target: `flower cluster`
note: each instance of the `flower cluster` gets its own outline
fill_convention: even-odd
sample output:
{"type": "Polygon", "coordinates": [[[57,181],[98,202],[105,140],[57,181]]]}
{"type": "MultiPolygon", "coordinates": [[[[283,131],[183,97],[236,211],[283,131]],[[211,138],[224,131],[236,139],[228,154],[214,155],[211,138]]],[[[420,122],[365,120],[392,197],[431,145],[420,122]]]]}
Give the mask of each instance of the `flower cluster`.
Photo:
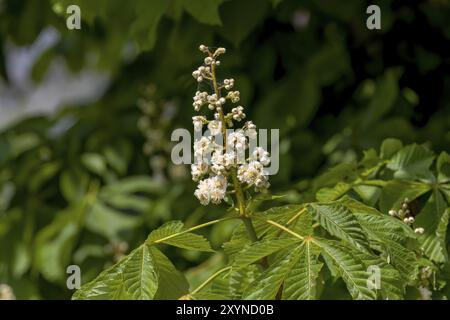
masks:
{"type": "Polygon", "coordinates": [[[246,117],[243,106],[235,106],[228,112],[224,109],[227,102],[234,104],[240,102],[240,91],[232,91],[235,85],[235,80],[231,78],[219,81],[216,76],[216,70],[220,65],[219,56],[227,51],[223,48],[219,48],[213,51],[209,47],[202,45],[198,48],[208,56],[204,60],[204,64],[195,70],[192,75],[199,83],[208,82],[211,92],[198,90],[193,98],[193,109],[198,112],[205,106],[214,113],[213,119],[209,120],[204,116],[196,116],[192,118],[195,131],[202,131],[206,125],[210,135],[197,139],[194,143],[195,164],[191,166],[192,179],[198,183],[195,195],[203,206],[210,203],[219,204],[226,197],[228,188],[232,186],[235,190],[230,192],[237,192],[236,188],[248,188],[253,187],[256,192],[266,191],[270,186],[268,174],[265,168],[270,164],[270,154],[260,146],[249,151],[250,140],[257,138],[256,125],[251,121],[247,121],[239,128],[232,130],[236,123],[242,122],[246,117]]]}
{"type": "MultiPolygon", "coordinates": [[[[415,221],[415,219],[411,212],[410,208],[409,207],[409,199],[407,198],[406,197],[402,203],[401,207],[402,208],[397,211],[393,209],[389,211],[389,215],[393,217],[395,217],[401,220],[408,225],[412,226],[412,225],[415,221]]],[[[415,228],[414,231],[417,234],[422,234],[424,233],[424,229],[420,227],[419,228],[415,228]]]]}
{"type": "Polygon", "coordinates": [[[178,108],[178,104],[174,101],[167,101],[161,98],[157,86],[153,84],[148,84],[142,88],[141,96],[136,103],[141,112],[137,123],[137,127],[145,140],[142,150],[145,156],[149,159],[148,163],[152,173],[153,179],[159,182],[164,182],[168,178],[180,180],[186,176],[186,167],[175,165],[169,161],[172,148],[172,144],[167,144],[167,135],[169,135],[174,117],[178,108]]]}

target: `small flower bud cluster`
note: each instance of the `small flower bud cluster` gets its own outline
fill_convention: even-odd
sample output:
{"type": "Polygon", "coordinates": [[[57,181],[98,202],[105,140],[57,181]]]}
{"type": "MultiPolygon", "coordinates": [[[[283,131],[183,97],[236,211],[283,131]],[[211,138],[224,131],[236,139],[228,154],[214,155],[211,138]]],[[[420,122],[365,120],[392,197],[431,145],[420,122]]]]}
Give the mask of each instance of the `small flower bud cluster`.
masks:
{"type": "Polygon", "coordinates": [[[237,121],[243,121],[241,120],[245,119],[246,115],[242,106],[238,106],[238,107],[232,109],[231,114],[232,114],[232,118],[237,121]]]}
{"type": "Polygon", "coordinates": [[[219,48],[213,53],[211,53],[208,47],[204,45],[200,45],[198,50],[209,55],[204,59],[204,65],[200,67],[191,74],[199,83],[204,81],[205,79],[212,80],[212,66],[220,66],[220,61],[216,58],[227,51],[223,48],[219,48]]]}
{"type": "Polygon", "coordinates": [[[227,90],[231,90],[234,86],[234,79],[225,79],[223,82],[223,87],[227,90]]]}
{"type": "Polygon", "coordinates": [[[227,99],[230,99],[232,103],[236,103],[240,101],[240,92],[238,91],[229,91],[227,95],[227,99]]]}
{"type": "MultiPolygon", "coordinates": [[[[414,217],[411,213],[411,211],[409,207],[409,199],[407,198],[406,197],[402,203],[401,208],[397,211],[393,209],[392,209],[388,212],[390,216],[395,217],[401,220],[406,224],[410,226],[415,222],[415,218],[414,217]]],[[[424,229],[420,227],[419,228],[415,228],[414,231],[417,234],[422,234],[424,233],[424,229]]]]}
{"type": "Polygon", "coordinates": [[[225,198],[232,173],[236,175],[237,181],[247,187],[253,187],[258,192],[264,191],[270,187],[268,173],[264,168],[270,164],[270,154],[262,148],[257,148],[253,150],[248,150],[249,144],[248,140],[257,138],[256,125],[248,121],[240,128],[230,133],[225,130],[234,126],[234,121],[239,122],[246,118],[243,106],[233,107],[227,115],[223,110],[227,102],[236,103],[240,100],[240,91],[229,91],[234,88],[235,82],[232,78],[223,80],[220,85],[216,78],[215,69],[221,64],[216,58],[227,51],[223,48],[219,48],[212,52],[209,47],[202,45],[198,49],[207,55],[202,66],[193,72],[194,78],[201,82],[207,80],[211,82],[209,87],[214,88],[214,92],[197,91],[193,99],[193,107],[197,112],[205,105],[214,112],[214,119],[210,120],[202,116],[196,116],[192,118],[195,131],[202,130],[205,124],[211,135],[207,137],[203,137],[194,142],[194,155],[197,162],[191,166],[192,179],[199,183],[194,194],[203,206],[210,203],[219,204],[225,198]],[[220,146],[215,141],[220,138],[226,142],[225,146],[220,146]],[[245,158],[246,151],[250,152],[249,158],[245,158]],[[226,95],[222,95],[222,90],[226,90],[226,95]],[[226,133],[226,137],[221,136],[226,133]]]}

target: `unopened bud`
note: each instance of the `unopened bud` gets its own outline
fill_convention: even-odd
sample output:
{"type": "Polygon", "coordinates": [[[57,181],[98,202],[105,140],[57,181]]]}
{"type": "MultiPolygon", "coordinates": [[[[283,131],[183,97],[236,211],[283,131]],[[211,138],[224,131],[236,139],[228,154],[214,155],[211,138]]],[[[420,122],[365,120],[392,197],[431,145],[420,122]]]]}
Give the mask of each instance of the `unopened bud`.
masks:
{"type": "Polygon", "coordinates": [[[420,228],[416,228],[414,231],[415,233],[420,235],[424,233],[424,228],[418,227],[420,228]]]}

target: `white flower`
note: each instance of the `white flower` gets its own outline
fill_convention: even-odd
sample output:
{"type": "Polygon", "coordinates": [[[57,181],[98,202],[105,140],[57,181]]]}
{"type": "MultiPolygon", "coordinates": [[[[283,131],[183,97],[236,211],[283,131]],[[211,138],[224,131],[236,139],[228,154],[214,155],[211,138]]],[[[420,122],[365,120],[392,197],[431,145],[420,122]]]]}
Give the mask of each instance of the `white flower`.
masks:
{"type": "Polygon", "coordinates": [[[264,170],[264,166],[260,162],[256,161],[251,161],[250,163],[246,164],[240,166],[238,172],[238,179],[242,182],[247,184],[251,186],[254,185],[258,191],[266,189],[269,187],[268,178],[268,173],[264,170]]]}
{"type": "Polygon", "coordinates": [[[233,153],[228,153],[222,154],[222,152],[221,151],[217,151],[213,153],[211,160],[211,169],[215,174],[220,175],[225,175],[230,168],[236,163],[235,158],[236,160],[236,155],[233,153]]]}
{"type": "Polygon", "coordinates": [[[233,132],[228,135],[227,142],[228,146],[230,146],[234,152],[239,153],[240,153],[246,150],[247,144],[246,135],[245,137],[244,133],[240,130],[233,132]]]}
{"type": "Polygon", "coordinates": [[[270,186],[270,184],[268,180],[268,176],[264,175],[261,175],[255,182],[255,191],[259,192],[267,190],[270,186]]]}
{"type": "Polygon", "coordinates": [[[203,206],[211,203],[218,204],[225,198],[228,185],[228,178],[233,174],[237,174],[238,181],[248,187],[253,186],[256,192],[263,192],[270,186],[268,172],[263,168],[270,164],[270,154],[262,148],[255,148],[246,160],[246,150],[250,144],[248,140],[257,138],[256,126],[251,121],[247,121],[242,128],[231,133],[226,137],[221,137],[221,133],[235,126],[239,122],[246,118],[243,106],[232,108],[230,112],[225,114],[227,102],[237,103],[240,99],[240,91],[230,91],[234,88],[235,80],[231,78],[225,79],[216,87],[212,79],[217,79],[215,73],[216,66],[220,65],[218,57],[226,52],[225,48],[218,48],[213,53],[206,45],[200,45],[199,50],[206,54],[203,65],[197,68],[191,75],[199,82],[206,81],[214,88],[214,92],[197,91],[193,99],[193,107],[197,112],[205,105],[214,112],[214,118],[210,120],[202,116],[196,116],[192,118],[195,131],[201,131],[206,123],[211,136],[203,137],[194,142],[194,155],[197,162],[191,166],[192,179],[199,182],[194,194],[203,206]],[[225,147],[217,144],[220,140],[226,141],[225,147]],[[223,92],[227,93],[222,97],[223,92]]]}
{"type": "Polygon", "coordinates": [[[197,181],[208,172],[209,166],[204,162],[200,162],[202,163],[191,165],[191,173],[193,181],[197,181]]]}
{"type": "Polygon", "coordinates": [[[270,156],[268,152],[261,147],[258,147],[254,149],[250,158],[252,159],[250,160],[255,160],[259,161],[262,165],[267,166],[270,164],[270,156]]]}
{"type": "Polygon", "coordinates": [[[219,175],[200,181],[196,190],[194,194],[199,200],[202,205],[207,205],[211,202],[215,204],[219,204],[224,198],[226,194],[226,190],[228,185],[226,177],[219,175]]]}
{"type": "Polygon", "coordinates": [[[244,128],[246,128],[248,130],[256,130],[257,126],[251,121],[247,121],[244,126],[244,128]]]}
{"type": "Polygon", "coordinates": [[[224,157],[221,152],[217,151],[213,153],[211,160],[211,170],[216,174],[221,174],[219,175],[225,174],[226,169],[225,166],[225,162],[224,157]]]}
{"type": "Polygon", "coordinates": [[[194,194],[198,199],[202,205],[208,205],[210,201],[211,197],[210,192],[210,186],[209,179],[205,179],[205,180],[200,181],[194,194]]]}
{"type": "Polygon", "coordinates": [[[194,154],[197,159],[203,159],[209,151],[211,151],[213,147],[212,142],[211,140],[205,137],[202,137],[202,138],[194,142],[194,154]]]}
{"type": "Polygon", "coordinates": [[[220,175],[210,178],[211,193],[210,194],[211,198],[211,202],[215,204],[219,204],[225,198],[227,186],[228,186],[227,179],[224,177],[220,175]]]}
{"type": "Polygon", "coordinates": [[[202,116],[196,116],[192,117],[195,132],[196,131],[201,131],[203,127],[204,122],[206,122],[206,118],[202,116]]]}
{"type": "Polygon", "coordinates": [[[221,134],[222,130],[222,122],[218,120],[213,120],[215,121],[210,121],[208,125],[208,128],[213,136],[221,134]]]}

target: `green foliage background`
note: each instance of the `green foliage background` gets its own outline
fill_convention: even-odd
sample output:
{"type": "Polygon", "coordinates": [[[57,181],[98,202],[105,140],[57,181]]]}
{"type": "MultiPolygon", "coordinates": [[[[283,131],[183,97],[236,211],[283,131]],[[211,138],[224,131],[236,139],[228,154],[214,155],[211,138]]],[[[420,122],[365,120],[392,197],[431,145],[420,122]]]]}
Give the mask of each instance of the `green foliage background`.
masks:
{"type": "MultiPolygon", "coordinates": [[[[447,0],[406,2],[390,0],[376,1],[382,12],[382,30],[372,32],[365,27],[367,1],[281,0],[133,0],[126,4],[113,0],[86,1],[82,0],[24,1],[0,0],[0,42],[3,48],[8,41],[27,46],[47,27],[52,26],[62,34],[58,44],[43,54],[33,67],[33,81],[40,82],[54,58],[62,56],[74,73],[92,64],[92,56],[98,56],[95,67],[110,74],[112,83],[103,97],[94,103],[80,107],[68,105],[49,117],[34,117],[12,124],[0,133],[0,282],[9,284],[18,298],[65,299],[74,293],[66,288],[66,265],[80,264],[83,283],[91,280],[123,254],[142,244],[150,232],[170,220],[184,220],[187,227],[222,216],[225,208],[199,207],[193,196],[194,186],[187,171],[170,163],[170,132],[177,127],[191,128],[191,100],[196,87],[190,74],[202,57],[196,48],[201,43],[228,48],[228,52],[223,62],[222,74],[234,77],[249,118],[262,128],[279,128],[281,136],[280,173],[272,178],[273,192],[287,194],[282,202],[332,201],[337,182],[342,195],[351,189],[359,158],[382,163],[383,149],[375,161],[369,149],[379,150],[385,138],[397,138],[405,144],[419,143],[436,152],[450,151],[450,75],[449,70],[450,6],[447,0]],[[68,31],[65,25],[65,8],[70,4],[79,4],[82,14],[82,31],[68,31]],[[74,119],[74,125],[57,136],[49,134],[54,125],[67,118],[74,119]],[[339,168],[334,175],[322,172],[335,165],[339,168]]],[[[390,167],[397,175],[384,187],[385,197],[374,198],[381,212],[386,213],[402,197],[416,198],[436,189],[416,186],[411,196],[397,185],[401,179],[419,180],[423,178],[411,174],[416,169],[423,173],[434,161],[420,146],[419,158],[424,161],[412,171],[393,159],[390,167]]],[[[178,269],[185,271],[190,284],[199,284],[223,264],[223,255],[178,250],[167,246],[165,252],[178,269]]],[[[230,222],[203,232],[216,248],[230,238],[234,223],[230,222]]],[[[335,289],[323,293],[323,297],[337,299],[349,298],[338,282],[335,289]]],[[[7,82],[4,50],[0,52],[0,76],[7,82]]],[[[440,244],[446,253],[448,246],[445,228],[440,244]]],[[[436,262],[448,264],[448,256],[434,256],[436,262]]],[[[442,199],[434,193],[433,203],[442,199]]]]}

